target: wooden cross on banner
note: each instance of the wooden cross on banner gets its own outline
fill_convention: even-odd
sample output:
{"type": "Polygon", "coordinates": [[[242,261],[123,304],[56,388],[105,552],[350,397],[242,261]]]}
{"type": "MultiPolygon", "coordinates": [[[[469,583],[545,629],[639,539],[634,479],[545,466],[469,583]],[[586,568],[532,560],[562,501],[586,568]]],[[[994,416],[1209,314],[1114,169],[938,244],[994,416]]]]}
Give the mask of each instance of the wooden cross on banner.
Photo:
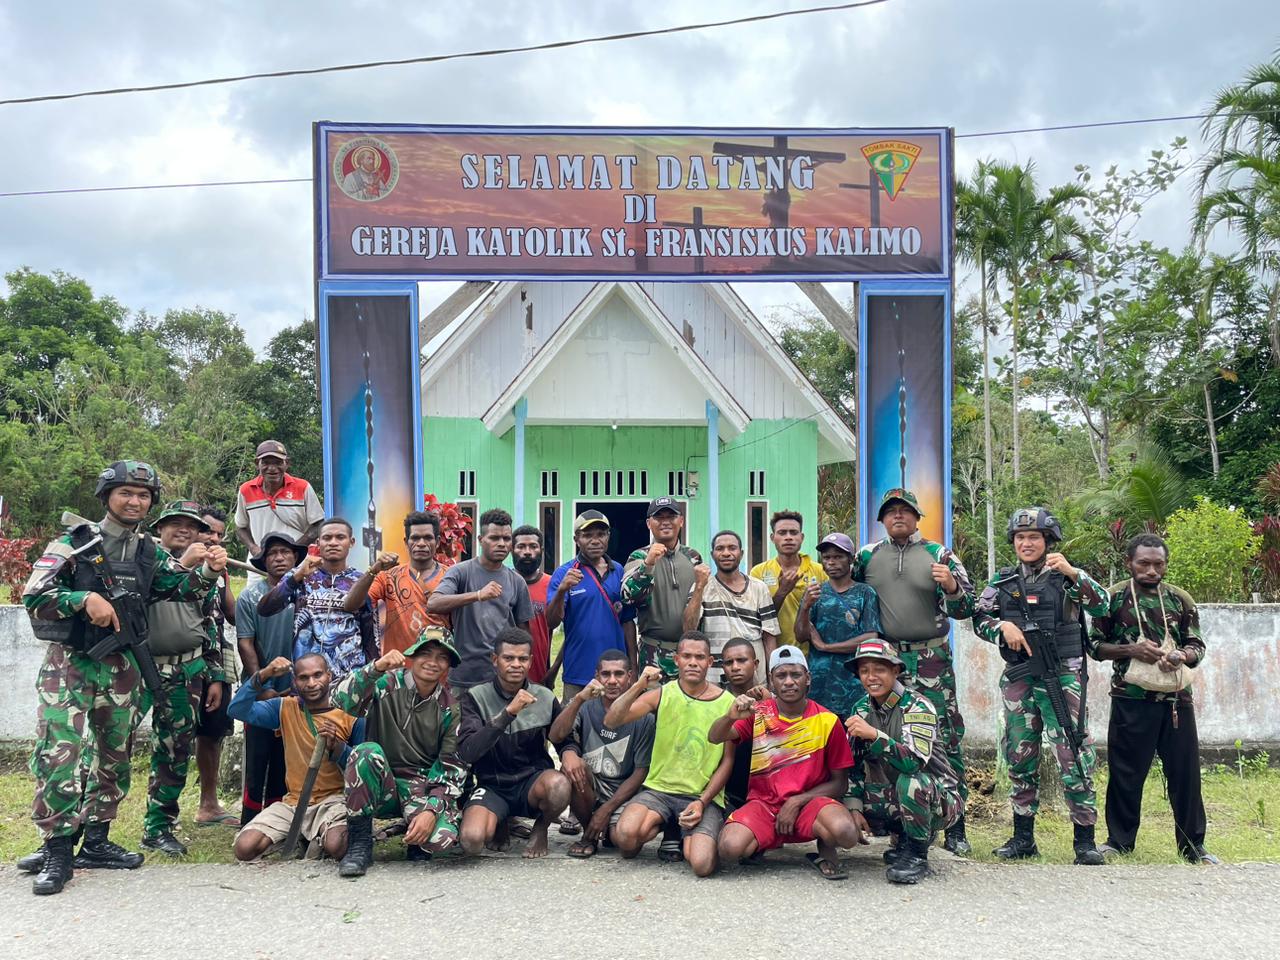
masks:
{"type": "MultiPolygon", "coordinates": [[[[695,205],[692,209],[692,222],[663,221],[663,225],[680,228],[707,229],[731,229],[726,226],[706,223],[703,218],[703,208],[695,205]]],[[[694,260],[694,273],[699,274],[704,273],[704,258],[698,255],[694,260]]]]}
{"type": "Polygon", "coordinates": [[[845,183],[840,183],[838,188],[856,190],[868,190],[870,199],[869,224],[872,228],[877,228],[881,225],[880,216],[880,195],[883,189],[880,178],[874,169],[869,169],[867,184],[845,183]]]}
{"type": "MultiPolygon", "coordinates": [[[[807,157],[813,167],[828,163],[844,163],[848,156],[842,152],[797,149],[789,147],[787,135],[773,136],[773,147],[741,143],[713,142],[712,153],[740,159],[778,157],[782,158],[785,164],[799,157],[807,157]]],[[[784,229],[789,226],[789,210],[791,199],[788,186],[788,179],[784,176],[781,187],[767,191],[762,210],[769,216],[770,227],[784,229]]],[[[764,161],[756,160],[758,169],[764,161]]]]}

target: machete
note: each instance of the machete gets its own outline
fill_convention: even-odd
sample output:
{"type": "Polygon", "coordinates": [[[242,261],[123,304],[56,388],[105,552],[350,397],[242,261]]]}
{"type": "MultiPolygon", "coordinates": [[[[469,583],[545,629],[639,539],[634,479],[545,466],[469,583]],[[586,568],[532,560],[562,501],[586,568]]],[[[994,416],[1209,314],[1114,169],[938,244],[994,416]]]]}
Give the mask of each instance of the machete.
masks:
{"type": "Polygon", "coordinates": [[[315,744],[295,810],[289,831],[280,850],[280,859],[287,860],[292,859],[299,839],[303,821],[314,785],[326,751],[326,741],[323,735],[317,734],[315,744]]]}

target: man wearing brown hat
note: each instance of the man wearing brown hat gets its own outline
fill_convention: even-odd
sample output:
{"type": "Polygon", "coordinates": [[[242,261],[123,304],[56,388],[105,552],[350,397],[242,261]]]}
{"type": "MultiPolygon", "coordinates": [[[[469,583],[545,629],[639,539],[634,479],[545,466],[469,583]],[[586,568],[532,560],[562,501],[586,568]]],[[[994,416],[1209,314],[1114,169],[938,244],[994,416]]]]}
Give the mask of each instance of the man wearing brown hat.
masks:
{"type": "Polygon", "coordinates": [[[323,507],[310,482],[287,473],[289,459],[284,444],[276,440],[266,440],[258,445],[255,456],[258,475],[239,487],[234,520],[238,539],[243,543],[251,556],[260,554],[262,542],[268,533],[275,531],[286,533],[301,543],[309,543],[318,536],[320,525],[325,516],[323,507]]]}
{"type": "MultiPolygon", "coordinates": [[[[854,561],[854,578],[871,586],[877,594],[883,636],[893,642],[905,665],[904,679],[934,705],[939,721],[939,740],[958,782],[962,799],[967,799],[964,761],[960,750],[965,725],[959,709],[950,643],[948,618],[970,618],[977,608],[972,583],[959,558],[948,547],[923,538],[917,527],[924,515],[914,494],[903,488],[892,488],[883,495],[877,515],[888,535],[883,540],[862,547],[854,561]]],[[[967,854],[970,850],[962,817],[947,828],[944,846],[955,854],[967,854]]]]}

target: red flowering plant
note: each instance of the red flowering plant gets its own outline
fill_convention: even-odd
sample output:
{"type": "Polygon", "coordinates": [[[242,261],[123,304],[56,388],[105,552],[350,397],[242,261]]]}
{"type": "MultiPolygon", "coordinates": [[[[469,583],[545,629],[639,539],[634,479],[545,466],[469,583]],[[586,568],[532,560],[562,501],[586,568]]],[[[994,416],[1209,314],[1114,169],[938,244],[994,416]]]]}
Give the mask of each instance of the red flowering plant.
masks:
{"type": "Polygon", "coordinates": [[[440,519],[440,532],[437,553],[438,559],[455,562],[461,557],[473,526],[473,518],[464,512],[458,504],[440,501],[434,494],[427,494],[424,499],[424,508],[426,512],[437,515],[440,519]]]}
{"type": "Polygon", "coordinates": [[[9,539],[0,537],[0,586],[8,587],[9,603],[19,602],[22,591],[31,574],[32,563],[28,556],[40,541],[28,538],[9,539]]]}

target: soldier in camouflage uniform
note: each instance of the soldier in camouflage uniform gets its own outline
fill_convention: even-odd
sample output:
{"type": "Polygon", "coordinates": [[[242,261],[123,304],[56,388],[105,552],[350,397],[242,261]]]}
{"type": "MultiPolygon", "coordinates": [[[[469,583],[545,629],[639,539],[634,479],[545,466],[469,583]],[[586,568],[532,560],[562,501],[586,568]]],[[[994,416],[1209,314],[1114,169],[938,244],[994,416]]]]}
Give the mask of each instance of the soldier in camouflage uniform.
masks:
{"type": "Polygon", "coordinates": [[[1163,582],[1168,562],[1168,546],[1155,534],[1139,534],[1127,544],[1127,566],[1132,579],[1110,586],[1108,611],[1094,618],[1088,641],[1089,653],[1094,659],[1114,661],[1108,734],[1109,777],[1105,809],[1109,839],[1100,849],[1106,855],[1132,853],[1140,822],[1143,789],[1154,755],[1160,758],[1175,825],[1175,837],[1181,857],[1192,863],[1217,864],[1219,860],[1205,849],[1206,817],[1202,798],[1199,748],[1190,672],[1204,660],[1205,650],[1195,602],[1184,590],[1163,582]],[[1132,668],[1136,662],[1155,666],[1168,681],[1154,683],[1132,668]]]}
{"type": "Polygon", "coordinates": [[[963,816],[964,806],[953,771],[942,749],[942,723],[930,699],[902,684],[903,661],[886,641],[877,639],[863,641],[845,667],[858,674],[866,692],[845,724],[854,746],[855,765],[850,775],[850,805],[861,832],[869,832],[868,820],[880,821],[896,838],[896,843],[885,855],[889,882],[913,884],[928,875],[927,852],[937,831],[948,828],[963,816]]]}
{"type": "Polygon", "coordinates": [[[38,894],[57,894],[71,876],[76,836],[84,838],[75,866],[131,869],[141,864],[141,856],[127,852],[108,840],[108,829],[130,784],[129,742],[138,717],[142,682],[134,653],[120,650],[93,661],[86,652],[122,624],[92,561],[100,546],[111,576],[118,585],[152,602],[172,597],[187,599],[204,597],[225,565],[225,551],[210,550],[199,570],[184,569],[138,528],[160,493],[155,469],[139,461],[118,461],[99,473],[95,492],[107,511],[100,523],[69,527],[67,533],[47,545],[22,594],[37,637],[51,641],[37,680],[38,701],[36,741],[30,767],[36,782],[33,817],[45,845],[32,890],[38,894]]]}
{"type": "MultiPolygon", "coordinates": [[[[217,581],[198,599],[155,603],[148,609],[149,641],[164,688],[158,694],[144,689],[141,716],[151,711],[151,759],[142,846],[177,858],[186,854],[186,846],[174,835],[179,813],[179,798],[186,785],[201,709],[217,710],[229,679],[224,672],[222,642],[210,612],[219,599],[217,581]]],[[[161,545],[161,552],[179,558],[179,565],[190,568],[221,547],[208,545],[197,538],[207,528],[199,503],[187,500],[170,503],[153,524],[161,545]]]]}
{"type": "MultiPolygon", "coordinates": [[[[917,528],[922,515],[916,496],[910,491],[897,487],[886,492],[881,501],[877,516],[889,535],[879,542],[862,547],[854,561],[854,579],[874,587],[879,603],[883,636],[893,642],[905,666],[905,680],[932,703],[940,720],[939,739],[954,773],[963,800],[968,795],[961,747],[965,726],[959,707],[950,642],[948,618],[969,618],[974,612],[973,586],[962,563],[949,548],[922,537],[917,528]]],[[[962,815],[946,832],[944,847],[960,856],[970,851],[962,815]]]]}
{"type": "Polygon", "coordinates": [[[999,681],[1004,708],[1004,733],[1001,748],[1008,769],[1014,821],[1014,835],[993,853],[1006,860],[1039,856],[1033,833],[1039,805],[1039,767],[1042,737],[1047,735],[1057,761],[1069,814],[1074,826],[1075,864],[1100,866],[1104,859],[1095,847],[1096,801],[1093,779],[1096,757],[1087,733],[1077,756],[1052,705],[1047,679],[1033,677],[1030,671],[1045,672],[1030,661],[1038,635],[1055,639],[1059,662],[1053,666],[1069,725],[1084,729],[1084,634],[1082,610],[1095,617],[1107,613],[1109,596],[1101,586],[1055,551],[1063,536],[1059,523],[1043,506],[1016,510],[1010,519],[1006,532],[1018,559],[1018,566],[1000,570],[978,601],[973,627],[978,637],[996,645],[1008,665],[999,681]]]}
{"type": "Polygon", "coordinates": [[[347,852],[339,866],[340,877],[363,876],[372,862],[372,825],[374,817],[406,819],[405,839],[410,860],[424,860],[457,847],[460,817],[459,804],[468,770],[457,755],[460,706],[443,679],[449,668],[462,662],[447,628],[429,625],[403,653],[394,649],[343,679],[332,696],[333,704],[353,715],[369,700],[365,742],[353,748],[344,773],[349,838],[347,852]]]}

